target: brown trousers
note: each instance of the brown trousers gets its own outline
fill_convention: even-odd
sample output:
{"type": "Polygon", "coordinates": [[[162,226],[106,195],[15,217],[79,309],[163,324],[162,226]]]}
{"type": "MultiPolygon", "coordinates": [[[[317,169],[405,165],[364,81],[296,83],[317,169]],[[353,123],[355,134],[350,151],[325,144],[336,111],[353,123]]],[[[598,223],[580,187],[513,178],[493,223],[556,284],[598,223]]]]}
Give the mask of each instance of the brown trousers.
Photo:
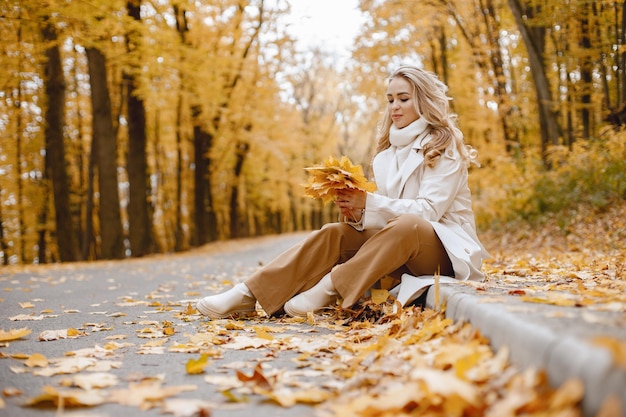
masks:
{"type": "Polygon", "coordinates": [[[267,314],[271,315],[282,310],[283,305],[296,294],[307,290],[319,282],[332,269],[331,280],[343,301],[343,307],[349,307],[355,303],[378,281],[386,276],[400,278],[402,273],[409,273],[416,276],[440,274],[450,276],[454,275],[451,262],[442,244],[429,222],[416,215],[404,214],[390,220],[383,229],[367,229],[360,232],[345,223],[330,223],[309,235],[305,240],[284,252],[244,281],[267,314]]]}

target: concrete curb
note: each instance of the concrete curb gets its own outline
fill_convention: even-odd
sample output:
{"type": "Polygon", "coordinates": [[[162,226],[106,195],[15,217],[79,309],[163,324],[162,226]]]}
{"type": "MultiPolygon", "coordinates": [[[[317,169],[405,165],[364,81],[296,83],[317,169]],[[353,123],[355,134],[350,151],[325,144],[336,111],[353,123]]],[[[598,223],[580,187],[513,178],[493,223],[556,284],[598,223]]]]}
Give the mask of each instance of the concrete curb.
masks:
{"type": "MultiPolygon", "coordinates": [[[[485,336],[489,338],[492,346],[496,350],[505,345],[509,348],[511,362],[521,368],[545,369],[551,385],[556,387],[561,385],[570,378],[578,377],[584,383],[585,392],[582,404],[583,415],[587,417],[595,417],[606,398],[612,394],[621,399],[623,405],[626,405],[626,369],[616,366],[611,354],[608,350],[590,345],[580,338],[568,335],[566,328],[563,334],[558,334],[539,320],[528,318],[510,311],[507,304],[500,302],[485,302],[485,296],[468,293],[468,288],[457,285],[441,284],[440,289],[440,305],[446,305],[446,316],[456,321],[468,321],[485,336]]],[[[435,292],[429,289],[425,304],[430,308],[435,308],[435,292]]]]}

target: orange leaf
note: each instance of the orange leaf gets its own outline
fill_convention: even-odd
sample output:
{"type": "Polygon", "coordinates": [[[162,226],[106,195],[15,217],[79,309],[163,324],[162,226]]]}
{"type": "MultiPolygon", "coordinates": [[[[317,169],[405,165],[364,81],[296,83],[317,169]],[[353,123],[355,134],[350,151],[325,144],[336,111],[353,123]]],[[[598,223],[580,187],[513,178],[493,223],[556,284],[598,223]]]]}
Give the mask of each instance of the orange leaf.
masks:
{"type": "Polygon", "coordinates": [[[268,379],[262,374],[260,364],[255,367],[253,374],[250,376],[245,375],[244,373],[238,370],[236,371],[237,377],[239,380],[245,383],[250,383],[264,389],[271,389],[272,386],[268,379]]]}

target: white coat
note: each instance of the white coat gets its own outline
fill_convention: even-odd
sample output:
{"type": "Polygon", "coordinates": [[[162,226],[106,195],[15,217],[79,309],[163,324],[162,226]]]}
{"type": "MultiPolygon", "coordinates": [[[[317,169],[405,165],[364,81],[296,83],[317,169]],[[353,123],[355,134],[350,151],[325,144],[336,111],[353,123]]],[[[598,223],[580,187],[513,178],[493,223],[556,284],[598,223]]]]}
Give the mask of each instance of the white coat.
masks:
{"type": "Polygon", "coordinates": [[[446,250],[454,268],[455,280],[481,280],[485,277],[481,271],[482,262],[488,255],[477,236],[468,183],[468,172],[467,167],[453,142],[445,151],[433,168],[427,167],[425,163],[422,144],[429,140],[431,136],[427,136],[422,140],[418,139],[411,145],[413,149],[403,167],[400,196],[389,196],[386,189],[387,177],[390,162],[393,156],[393,149],[389,148],[376,155],[373,161],[373,171],[378,190],[374,193],[368,193],[363,228],[382,228],[393,218],[401,214],[410,213],[417,214],[430,222],[446,250]]]}

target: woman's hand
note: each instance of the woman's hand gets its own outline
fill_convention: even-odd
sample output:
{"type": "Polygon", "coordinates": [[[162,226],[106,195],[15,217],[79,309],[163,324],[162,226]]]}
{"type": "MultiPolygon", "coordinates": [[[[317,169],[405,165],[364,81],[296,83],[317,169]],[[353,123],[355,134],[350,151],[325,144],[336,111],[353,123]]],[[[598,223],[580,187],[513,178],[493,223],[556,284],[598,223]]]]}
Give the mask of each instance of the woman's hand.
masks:
{"type": "Polygon", "coordinates": [[[361,221],[362,213],[365,208],[366,203],[367,193],[364,191],[353,189],[345,189],[343,190],[339,190],[334,201],[340,212],[341,218],[345,218],[351,221],[357,222],[361,221]]]}

